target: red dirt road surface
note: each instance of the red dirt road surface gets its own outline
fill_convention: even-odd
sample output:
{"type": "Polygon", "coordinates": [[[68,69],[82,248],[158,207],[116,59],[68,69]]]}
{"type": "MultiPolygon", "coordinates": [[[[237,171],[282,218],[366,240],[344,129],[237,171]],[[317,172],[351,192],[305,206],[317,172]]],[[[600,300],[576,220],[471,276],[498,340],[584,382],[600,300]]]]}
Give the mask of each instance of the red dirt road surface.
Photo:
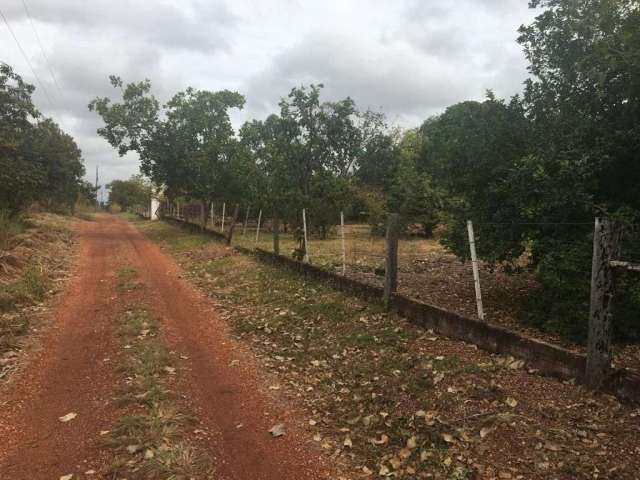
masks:
{"type": "Polygon", "coordinates": [[[116,273],[121,267],[135,267],[143,284],[142,299],[162,321],[163,333],[169,347],[183,358],[178,366],[180,393],[202,423],[197,427],[208,432],[204,445],[214,460],[215,479],[261,479],[296,480],[330,478],[332,472],[323,462],[320,452],[296,431],[296,414],[270,398],[251,354],[227,335],[226,326],[203,297],[183,279],[179,267],[131,225],[120,219],[106,215],[82,226],[80,233],[80,254],[76,274],[54,309],[52,325],[41,340],[41,348],[29,356],[22,371],[14,375],[10,383],[0,387],[0,480],[49,480],[73,473],[75,478],[84,478],[83,471],[98,469],[110,462],[113,454],[100,446],[100,431],[112,428],[118,411],[112,402],[117,381],[113,359],[116,355],[115,322],[118,312],[116,273]],[[275,423],[285,423],[287,434],[275,439],[267,432],[275,423]],[[78,416],[64,424],[58,418],[72,412],[78,416]]]}

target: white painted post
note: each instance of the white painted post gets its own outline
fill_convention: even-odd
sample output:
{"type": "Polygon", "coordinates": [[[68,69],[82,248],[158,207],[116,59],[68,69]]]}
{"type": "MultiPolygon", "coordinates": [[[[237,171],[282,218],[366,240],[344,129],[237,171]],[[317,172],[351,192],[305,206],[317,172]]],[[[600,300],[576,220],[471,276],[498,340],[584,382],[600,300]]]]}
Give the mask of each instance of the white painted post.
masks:
{"type": "Polygon", "coordinates": [[[215,226],[214,217],[214,203],[212,202],[211,201],[210,214],[211,227],[213,230],[215,226]]]}
{"type": "Polygon", "coordinates": [[[475,244],[475,239],[472,221],[468,219],[467,226],[470,249],[474,282],[476,300],[478,317],[481,321],[485,320],[482,301],[481,290],[477,258],[475,244]]]}
{"type": "Polygon", "coordinates": [[[223,202],[222,214],[221,225],[221,232],[225,232],[224,231],[225,215],[226,203],[223,202]]]}
{"type": "Polygon", "coordinates": [[[343,211],[340,212],[341,228],[341,236],[342,258],[342,272],[343,276],[346,275],[346,256],[345,239],[345,235],[344,216],[343,211]]]}
{"type": "Polygon", "coordinates": [[[180,216],[180,203],[181,202],[177,201],[177,217],[179,220],[180,216]]]}
{"type": "Polygon", "coordinates": [[[260,208],[258,218],[256,235],[255,240],[255,244],[257,244],[259,240],[260,229],[261,223],[262,210],[260,208]]]}
{"type": "Polygon", "coordinates": [[[250,206],[247,206],[247,208],[244,223],[243,225],[242,236],[245,236],[250,210],[250,206]]]}
{"type": "Polygon", "coordinates": [[[309,248],[307,230],[306,213],[306,209],[303,208],[302,211],[303,223],[304,245],[305,252],[304,255],[304,261],[308,263],[309,261],[309,248]]]}

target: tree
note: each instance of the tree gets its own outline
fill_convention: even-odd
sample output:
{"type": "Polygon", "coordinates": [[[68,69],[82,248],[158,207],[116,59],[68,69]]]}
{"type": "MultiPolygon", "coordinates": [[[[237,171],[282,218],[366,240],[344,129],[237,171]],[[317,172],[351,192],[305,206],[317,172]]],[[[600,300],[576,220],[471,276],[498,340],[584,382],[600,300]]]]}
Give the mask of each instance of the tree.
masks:
{"type": "Polygon", "coordinates": [[[366,154],[372,155],[381,143],[379,139],[385,127],[382,116],[371,112],[359,112],[351,98],[335,102],[320,102],[321,85],[293,88],[289,95],[280,102],[279,138],[278,143],[279,155],[287,164],[285,168],[291,180],[290,195],[300,207],[306,208],[309,213],[309,225],[320,232],[321,238],[325,238],[330,227],[337,222],[340,210],[347,207],[353,195],[353,178],[358,167],[358,160],[366,154]]]}
{"type": "Polygon", "coordinates": [[[202,222],[210,201],[216,198],[237,199],[243,197],[248,165],[241,153],[227,112],[233,108],[242,108],[246,99],[238,93],[224,90],[218,92],[202,91],[191,88],[177,94],[161,109],[159,103],[151,93],[151,81],[128,84],[123,90],[123,82],[119,77],[110,76],[112,86],[122,89],[122,102],[113,104],[109,98],[96,98],[89,105],[89,110],[95,110],[105,122],[105,126],[99,129],[97,133],[105,138],[123,155],[130,151],[138,152],[141,160],[141,171],[151,178],[156,187],[162,187],[170,198],[185,196],[202,202],[202,222]]]}
{"type": "Polygon", "coordinates": [[[438,225],[444,201],[444,193],[436,187],[430,175],[424,172],[418,171],[418,160],[423,147],[424,138],[418,129],[405,131],[397,149],[399,160],[389,189],[388,210],[399,213],[401,224],[406,228],[409,224],[416,223],[421,224],[424,236],[428,238],[433,237],[435,227],[438,225]]]}
{"type": "Polygon", "coordinates": [[[30,99],[35,87],[24,82],[20,76],[15,73],[9,65],[2,63],[0,67],[0,203],[12,214],[16,213],[27,204],[34,200],[38,190],[44,182],[44,173],[38,170],[35,165],[24,158],[21,148],[25,134],[32,129],[31,121],[40,115],[30,99]]]}
{"type": "Polygon", "coordinates": [[[44,119],[29,130],[22,145],[23,158],[36,168],[41,175],[42,183],[38,190],[33,197],[49,209],[61,208],[69,210],[73,209],[79,194],[85,170],[80,150],[72,137],[62,131],[57,124],[50,119],[44,119]]]}
{"type": "MultiPolygon", "coordinates": [[[[491,262],[518,266],[527,259],[527,267],[535,272],[541,285],[527,308],[532,321],[544,327],[564,332],[576,338],[585,338],[589,298],[589,264],[593,216],[603,214],[634,221],[640,212],[640,198],[637,194],[640,170],[637,158],[640,145],[640,83],[638,73],[640,53],[640,11],[634,1],[598,0],[579,2],[571,0],[534,0],[531,6],[545,8],[531,25],[521,27],[519,41],[523,45],[532,77],[526,81],[523,95],[507,103],[490,96],[483,102],[466,102],[450,107],[440,116],[429,120],[420,128],[427,139],[418,169],[431,172],[438,185],[446,190],[448,197],[448,223],[445,242],[457,255],[467,257],[464,220],[474,220],[478,255],[491,262]]],[[[640,309],[640,298],[625,294],[619,299],[617,327],[630,324],[624,313],[640,309]]],[[[630,283],[628,291],[638,291],[630,283]]]]}
{"type": "Polygon", "coordinates": [[[0,64],[0,204],[13,215],[37,201],[49,209],[73,209],[82,185],[84,169],[81,153],[72,137],[62,131],[52,119],[40,119],[40,115],[30,99],[35,87],[26,83],[6,64],[0,64]]]}
{"type": "Polygon", "coordinates": [[[527,136],[528,124],[517,98],[508,103],[498,100],[489,92],[485,102],[467,101],[448,107],[444,113],[428,120],[421,126],[420,133],[424,139],[417,164],[418,171],[430,174],[438,188],[446,192],[448,225],[443,242],[463,259],[468,257],[468,247],[466,233],[466,222],[469,218],[475,222],[478,236],[484,240],[478,243],[478,254],[485,259],[493,262],[516,261],[523,252],[523,231],[510,231],[508,235],[488,224],[518,222],[520,215],[513,193],[506,181],[513,169],[515,161],[527,153],[528,143],[527,136]]]}
{"type": "Polygon", "coordinates": [[[109,197],[109,205],[111,206],[116,204],[124,210],[130,210],[136,207],[142,206],[147,207],[150,203],[152,191],[152,187],[149,182],[141,175],[135,175],[127,180],[115,180],[106,186],[110,190],[109,197]]]}

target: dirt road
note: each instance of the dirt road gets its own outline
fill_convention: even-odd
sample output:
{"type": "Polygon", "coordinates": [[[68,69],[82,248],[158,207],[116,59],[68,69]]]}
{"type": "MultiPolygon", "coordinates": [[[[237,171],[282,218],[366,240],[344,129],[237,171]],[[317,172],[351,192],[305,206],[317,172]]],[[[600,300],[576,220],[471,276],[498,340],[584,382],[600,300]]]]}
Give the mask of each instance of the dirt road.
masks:
{"type": "Polygon", "coordinates": [[[251,354],[227,335],[226,326],[204,298],[183,279],[179,267],[131,225],[121,219],[104,215],[94,222],[84,224],[80,233],[81,250],[76,274],[56,306],[52,325],[41,340],[42,349],[30,355],[23,370],[0,390],[0,478],[14,480],[54,479],[73,473],[79,478],[89,469],[98,470],[109,462],[111,453],[100,446],[100,431],[110,429],[118,413],[112,401],[117,380],[113,360],[116,348],[114,320],[119,309],[116,292],[116,272],[123,267],[136,268],[143,286],[144,301],[162,321],[166,342],[182,359],[179,368],[181,394],[203,424],[199,427],[209,433],[204,444],[214,460],[217,479],[305,479],[328,478],[330,474],[317,450],[297,433],[295,414],[265,394],[266,387],[251,354]],[[275,423],[286,423],[288,432],[284,437],[274,438],[267,432],[275,423]],[[72,412],[78,414],[74,420],[63,424],[58,418],[72,412]]]}

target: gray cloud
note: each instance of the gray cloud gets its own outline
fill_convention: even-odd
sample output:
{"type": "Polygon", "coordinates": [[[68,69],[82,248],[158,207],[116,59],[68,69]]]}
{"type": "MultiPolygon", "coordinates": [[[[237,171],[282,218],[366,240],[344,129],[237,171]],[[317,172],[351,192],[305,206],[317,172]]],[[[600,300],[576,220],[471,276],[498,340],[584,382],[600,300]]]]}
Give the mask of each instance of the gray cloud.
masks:
{"type": "MultiPolygon", "coordinates": [[[[143,1],[129,2],[105,0],[56,0],[30,0],[28,4],[29,12],[35,21],[67,28],[79,29],[86,34],[104,33],[107,31],[118,37],[120,42],[126,43],[129,37],[134,34],[137,41],[141,40],[170,49],[186,49],[205,53],[220,49],[229,49],[230,45],[228,39],[237,20],[225,4],[217,1],[175,2],[161,2],[143,1]]],[[[20,21],[25,19],[26,13],[21,1],[14,0],[8,3],[5,14],[12,20],[20,21]]]]}
{"type": "MultiPolygon", "coordinates": [[[[122,159],[95,131],[102,123],[86,106],[95,96],[114,96],[117,92],[108,83],[108,74],[118,74],[126,81],[152,80],[155,95],[162,101],[190,85],[202,89],[236,89],[247,96],[247,108],[231,115],[236,126],[253,117],[261,118],[277,109],[278,100],[298,84],[325,83],[324,99],[353,97],[361,107],[384,111],[392,122],[409,128],[457,101],[482,98],[487,87],[504,97],[518,92],[526,75],[524,58],[515,40],[517,27],[534,17],[524,0],[464,0],[435,2],[419,0],[327,0],[319,3],[300,0],[184,0],[179,2],[166,0],[129,1],[125,0],[26,0],[62,92],[58,90],[51,78],[20,0],[4,0],[0,8],[9,20],[51,98],[51,105],[38,85],[34,99],[39,108],[71,133],[83,151],[89,179],[93,179],[96,163],[100,163],[104,181],[136,174],[138,165],[134,154],[122,159]]],[[[0,57],[31,83],[37,83],[6,29],[0,25],[0,57]]]]}

